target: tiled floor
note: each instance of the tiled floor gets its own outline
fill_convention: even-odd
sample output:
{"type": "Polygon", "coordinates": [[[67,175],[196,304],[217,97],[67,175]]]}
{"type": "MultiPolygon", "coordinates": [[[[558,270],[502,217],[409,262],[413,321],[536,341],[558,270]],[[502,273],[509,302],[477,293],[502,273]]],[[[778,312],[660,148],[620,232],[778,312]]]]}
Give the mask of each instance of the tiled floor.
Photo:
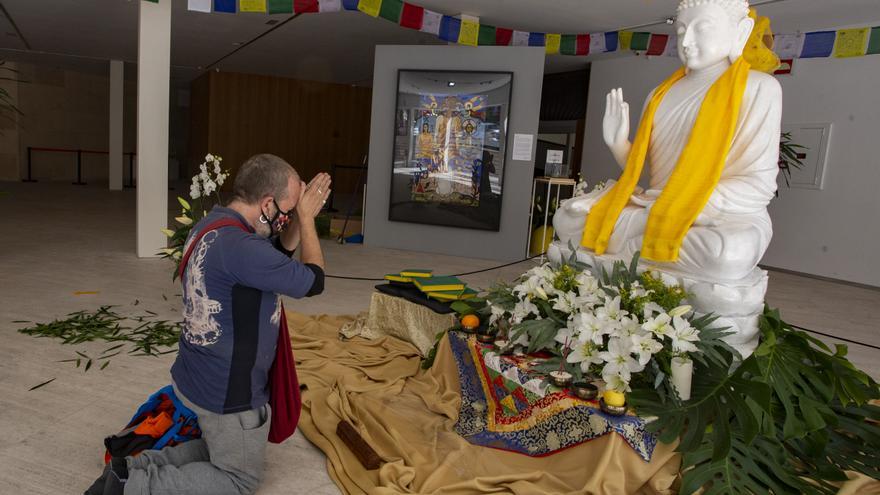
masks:
{"type": "MultiPolygon", "coordinates": [[[[36,184],[0,183],[0,368],[0,485],[2,493],[29,494],[80,493],[100,471],[103,437],[122,426],[145,395],[167,383],[171,356],[152,358],[118,355],[107,369],[84,372],[58,360],[69,359],[77,350],[96,355],[108,346],[101,344],[88,344],[74,347],[18,334],[13,320],[47,321],[81,309],[93,309],[106,304],[118,305],[117,311],[128,313],[150,310],[169,320],[179,319],[179,287],[171,282],[170,263],[159,259],[137,259],[134,253],[134,191],[110,192],[98,186],[40,183],[36,184]],[[52,377],[56,381],[31,393],[27,389],[52,377]]],[[[772,273],[768,300],[790,322],[827,333],[880,346],[874,309],[880,308],[880,291],[782,273],[772,273]]],[[[487,261],[339,244],[323,242],[329,274],[375,278],[408,265],[428,265],[443,273],[457,273],[493,266],[487,261]]],[[[266,480],[259,493],[339,493],[327,474],[323,455],[300,435],[281,445],[270,445],[266,480]]],[[[371,282],[330,279],[322,297],[285,303],[290,310],[311,313],[352,314],[367,309],[372,288],[371,282]]],[[[498,280],[511,280],[529,266],[523,264],[464,278],[472,286],[485,287],[498,280]]],[[[877,350],[850,344],[850,359],[877,378],[880,374],[877,350]]]]}

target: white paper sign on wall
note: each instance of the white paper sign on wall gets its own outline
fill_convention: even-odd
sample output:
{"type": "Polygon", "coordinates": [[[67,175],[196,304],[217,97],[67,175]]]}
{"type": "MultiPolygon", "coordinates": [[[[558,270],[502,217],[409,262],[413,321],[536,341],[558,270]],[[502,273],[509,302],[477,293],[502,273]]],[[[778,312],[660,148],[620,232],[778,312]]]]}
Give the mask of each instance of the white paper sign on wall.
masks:
{"type": "Polygon", "coordinates": [[[530,134],[517,134],[514,135],[514,139],[512,156],[512,160],[523,161],[531,161],[532,157],[532,150],[534,138],[534,135],[530,134]]]}
{"type": "Polygon", "coordinates": [[[564,153],[563,150],[547,150],[546,163],[549,164],[559,164],[563,163],[563,157],[564,153]]]}

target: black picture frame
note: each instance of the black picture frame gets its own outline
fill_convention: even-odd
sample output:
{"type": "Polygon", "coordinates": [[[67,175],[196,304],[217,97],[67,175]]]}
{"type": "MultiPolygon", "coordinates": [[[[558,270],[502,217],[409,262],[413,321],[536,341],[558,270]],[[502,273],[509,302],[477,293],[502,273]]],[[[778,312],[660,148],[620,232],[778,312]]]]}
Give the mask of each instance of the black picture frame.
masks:
{"type": "Polygon", "coordinates": [[[432,70],[398,69],[395,101],[388,220],[393,221],[493,231],[500,231],[501,214],[513,85],[513,71],[432,70]]]}

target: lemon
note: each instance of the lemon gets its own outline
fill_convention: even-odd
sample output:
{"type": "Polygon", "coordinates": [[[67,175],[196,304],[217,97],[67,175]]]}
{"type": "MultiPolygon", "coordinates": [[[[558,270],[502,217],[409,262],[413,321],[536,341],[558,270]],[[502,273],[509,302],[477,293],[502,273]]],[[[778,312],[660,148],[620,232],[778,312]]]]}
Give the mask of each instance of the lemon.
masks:
{"type": "Polygon", "coordinates": [[[608,405],[614,407],[619,407],[625,405],[625,395],[620,392],[612,390],[606,390],[603,395],[604,402],[608,405]]]}

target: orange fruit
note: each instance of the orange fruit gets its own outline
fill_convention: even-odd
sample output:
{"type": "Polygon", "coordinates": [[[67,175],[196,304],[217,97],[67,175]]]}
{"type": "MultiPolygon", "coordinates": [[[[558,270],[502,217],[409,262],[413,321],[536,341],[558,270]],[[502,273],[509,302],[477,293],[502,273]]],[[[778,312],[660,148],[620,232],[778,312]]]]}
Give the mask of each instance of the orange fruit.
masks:
{"type": "Polygon", "coordinates": [[[464,328],[473,329],[479,327],[480,323],[479,319],[476,315],[470,314],[462,317],[461,319],[461,323],[464,328]]]}

